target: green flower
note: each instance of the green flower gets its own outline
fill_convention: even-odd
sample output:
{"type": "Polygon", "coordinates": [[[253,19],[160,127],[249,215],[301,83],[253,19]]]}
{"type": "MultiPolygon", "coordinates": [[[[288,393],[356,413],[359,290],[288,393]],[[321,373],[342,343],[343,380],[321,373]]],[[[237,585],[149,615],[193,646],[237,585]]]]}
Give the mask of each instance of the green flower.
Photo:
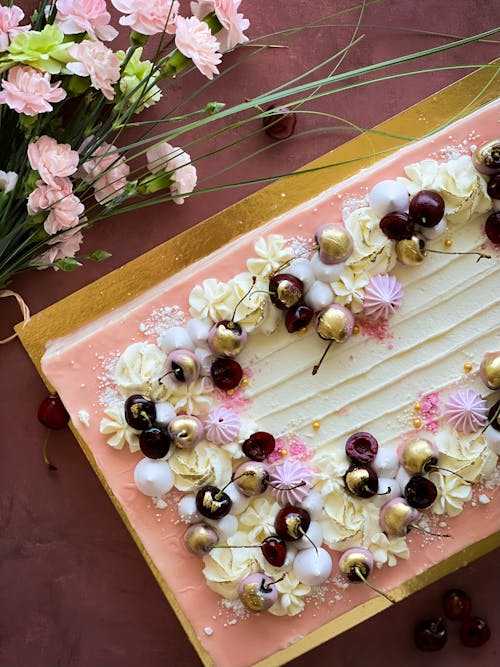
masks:
{"type": "MultiPolygon", "coordinates": [[[[121,92],[121,104],[125,103],[127,107],[134,106],[134,113],[140,113],[143,109],[153,105],[158,102],[162,95],[160,88],[154,84],[158,77],[157,73],[152,73],[154,65],[151,61],[147,60],[141,61],[140,58],[142,54],[143,48],[141,47],[136,49],[122,72],[119,83],[119,87],[121,92]]],[[[117,51],[117,55],[121,63],[124,61],[126,55],[124,51],[117,51]]]]}
{"type": "Polygon", "coordinates": [[[74,42],[63,42],[65,36],[60,27],[55,25],[48,25],[41,31],[28,31],[20,33],[14,37],[8,49],[10,56],[10,60],[28,65],[51,74],[59,74],[66,63],[71,60],[70,56],[67,54],[67,50],[74,42]]]}

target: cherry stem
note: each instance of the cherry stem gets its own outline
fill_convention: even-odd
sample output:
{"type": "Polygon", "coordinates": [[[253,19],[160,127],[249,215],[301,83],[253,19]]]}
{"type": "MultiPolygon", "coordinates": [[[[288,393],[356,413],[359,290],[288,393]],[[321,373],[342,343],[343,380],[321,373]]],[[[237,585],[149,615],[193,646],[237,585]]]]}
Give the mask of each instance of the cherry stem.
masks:
{"type": "Polygon", "coordinates": [[[267,582],[266,583],[263,579],[261,586],[261,590],[265,591],[266,592],[270,590],[272,585],[274,585],[284,580],[286,573],[285,573],[278,579],[273,581],[267,582]]]}
{"type": "Polygon", "coordinates": [[[356,565],[354,568],[354,571],[360,580],[364,583],[371,589],[378,594],[382,596],[388,600],[391,604],[395,604],[395,600],[385,593],[375,587],[370,583],[369,583],[367,579],[363,574],[359,566],[356,565]]]}
{"type": "Polygon", "coordinates": [[[421,527],[416,524],[410,524],[409,523],[408,528],[412,528],[427,535],[436,536],[434,537],[452,538],[453,536],[449,534],[439,534],[425,529],[421,527]]]}
{"type": "Polygon", "coordinates": [[[484,433],[489,426],[500,417],[500,404],[498,408],[496,411],[493,416],[486,424],[482,430],[481,433],[484,433]]]}
{"type": "Polygon", "coordinates": [[[386,491],[382,493],[378,493],[375,495],[381,496],[390,494],[392,490],[391,487],[388,487],[386,491]]]}
{"type": "Polygon", "coordinates": [[[312,375],[316,375],[322,363],[328,352],[334,341],[333,340],[329,342],[329,343],[322,355],[318,363],[313,367],[312,371],[312,375]]]}
{"type": "Polygon", "coordinates": [[[293,490],[297,488],[301,487],[307,484],[308,483],[304,480],[303,480],[293,486],[289,487],[280,485],[279,481],[274,483],[270,481],[269,486],[279,491],[286,491],[293,490]]]}
{"type": "Polygon", "coordinates": [[[252,291],[254,286],[255,286],[256,280],[256,276],[252,276],[252,284],[248,291],[244,294],[238,302],[235,307],[231,318],[230,323],[233,324],[235,319],[237,309],[241,305],[245,298],[247,298],[252,291]]]}
{"type": "Polygon", "coordinates": [[[482,259],[491,259],[491,256],[477,251],[461,251],[453,252],[443,251],[432,249],[425,248],[425,252],[428,252],[440,254],[463,255],[478,255],[478,259],[475,261],[479,262],[482,259]]]}
{"type": "Polygon", "coordinates": [[[311,544],[314,548],[316,552],[317,555],[319,553],[318,548],[314,542],[312,540],[302,528],[303,527],[299,526],[298,529],[301,534],[302,532],[303,537],[307,539],[311,544]]]}
{"type": "Polygon", "coordinates": [[[255,471],[251,470],[247,471],[246,471],[235,477],[234,477],[216,493],[214,497],[216,500],[220,500],[222,496],[221,494],[225,491],[226,488],[232,484],[232,483],[241,478],[248,475],[253,476],[255,475],[255,471]]]}
{"type": "Polygon", "coordinates": [[[466,479],[461,475],[457,472],[450,469],[439,466],[432,465],[428,467],[426,471],[429,472],[440,471],[444,471],[454,475],[458,477],[463,481],[468,484],[472,485],[472,482],[466,479]]]}
{"type": "Polygon", "coordinates": [[[57,467],[53,464],[51,462],[48,457],[47,451],[48,449],[48,445],[50,434],[50,430],[48,430],[43,444],[42,451],[42,455],[43,461],[48,468],[48,469],[52,471],[56,471],[57,467]]]}

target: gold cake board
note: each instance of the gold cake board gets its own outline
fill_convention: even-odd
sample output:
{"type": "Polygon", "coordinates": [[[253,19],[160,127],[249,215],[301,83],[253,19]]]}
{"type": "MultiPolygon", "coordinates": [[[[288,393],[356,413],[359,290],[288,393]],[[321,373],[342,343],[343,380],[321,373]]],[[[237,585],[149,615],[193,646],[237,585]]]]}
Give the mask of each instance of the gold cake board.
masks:
{"type": "MultiPolygon", "coordinates": [[[[268,186],[124,265],[33,316],[26,326],[17,325],[16,330],[22,343],[49,389],[50,385],[41,370],[41,360],[47,341],[63,336],[128,302],[162,281],[241,235],[309,200],[334,184],[344,180],[407,144],[405,137],[420,138],[447,125],[500,96],[500,63],[488,65],[308,164],[292,176],[268,186]]],[[[389,603],[379,596],[355,608],[314,631],[296,643],[259,662],[255,667],[275,667],[291,660],[352,627],[387,607],[389,603]]],[[[395,599],[400,600],[500,546],[500,532],[495,531],[488,537],[419,574],[390,593],[395,599]]],[[[213,660],[200,643],[190,624],[128,520],[123,509],[106,482],[83,438],[70,425],[82,448],[149,566],[204,664],[208,667],[214,667],[213,660]]]]}

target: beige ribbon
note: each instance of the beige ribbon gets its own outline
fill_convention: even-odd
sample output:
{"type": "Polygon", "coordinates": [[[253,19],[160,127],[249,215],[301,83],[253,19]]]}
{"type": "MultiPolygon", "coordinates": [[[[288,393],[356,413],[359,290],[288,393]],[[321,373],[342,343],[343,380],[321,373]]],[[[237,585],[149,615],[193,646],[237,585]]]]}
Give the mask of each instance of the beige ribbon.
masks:
{"type": "MultiPolygon", "coordinates": [[[[18,304],[22,314],[23,318],[23,328],[29,322],[30,318],[30,312],[28,307],[20,295],[15,292],[11,290],[6,289],[0,291],[0,298],[9,297],[14,297],[18,304]]],[[[0,340],[0,345],[7,343],[16,338],[18,334],[15,333],[10,336],[6,338],[0,340]]]]}

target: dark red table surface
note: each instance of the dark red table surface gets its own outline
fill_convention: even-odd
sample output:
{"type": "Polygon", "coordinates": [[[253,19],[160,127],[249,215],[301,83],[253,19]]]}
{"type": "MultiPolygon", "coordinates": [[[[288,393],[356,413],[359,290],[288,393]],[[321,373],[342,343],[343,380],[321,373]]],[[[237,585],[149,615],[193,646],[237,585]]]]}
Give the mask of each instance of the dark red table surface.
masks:
{"type": "MultiPolygon", "coordinates": [[[[154,579],[71,433],[65,430],[51,435],[50,452],[59,469],[51,474],[42,463],[41,450],[46,431],[36,420],[37,406],[47,391],[18,340],[0,347],[0,384],[1,463],[0,467],[1,591],[0,665],[7,667],[165,667],[196,667],[201,664],[154,579]]],[[[491,667],[500,664],[499,551],[495,551],[289,664],[298,667],[418,666],[491,667]],[[413,627],[420,618],[439,614],[441,593],[451,586],[466,589],[473,598],[474,613],[486,617],[492,629],[491,641],[480,649],[466,649],[459,645],[457,627],[450,623],[448,646],[440,653],[422,654],[415,650],[412,640],[413,627]]],[[[142,213],[123,215],[100,224],[86,234],[85,249],[106,248],[114,255],[104,263],[88,265],[75,273],[31,272],[16,279],[12,286],[36,312],[243,197],[259,185],[192,197],[183,207],[168,203],[142,213]]],[[[366,6],[361,21],[362,42],[348,53],[340,68],[347,70],[444,43],[447,39],[431,34],[437,32],[464,37],[500,25],[499,0],[418,0],[389,0],[366,6]]],[[[346,44],[360,11],[325,21],[321,27],[289,40],[289,48],[264,51],[215,84],[201,99],[237,102],[282,83],[329,56],[346,44]]],[[[348,119],[362,127],[371,127],[465,75],[468,70],[452,69],[383,82],[323,99],[315,108],[348,119]]],[[[198,165],[202,187],[284,173],[322,154],[354,135],[350,132],[326,130],[300,137],[288,144],[276,146],[212,181],[209,177],[238,158],[270,144],[262,135],[239,146],[236,156],[222,154],[215,163],[198,165]]],[[[251,21],[250,37],[254,37],[314,20],[352,4],[345,0],[285,1],[245,0],[242,8],[251,21]]],[[[488,41],[414,63],[414,68],[485,63],[498,56],[498,43],[488,41]]],[[[178,81],[161,103],[164,111],[205,81],[194,74],[178,81]]],[[[13,300],[0,300],[0,336],[6,335],[11,325],[19,319],[13,300]]],[[[302,130],[339,123],[318,116],[302,115],[299,121],[302,130]]],[[[228,54],[223,69],[238,60],[238,54],[228,54]]],[[[180,3],[187,14],[187,1],[180,3]]]]}

